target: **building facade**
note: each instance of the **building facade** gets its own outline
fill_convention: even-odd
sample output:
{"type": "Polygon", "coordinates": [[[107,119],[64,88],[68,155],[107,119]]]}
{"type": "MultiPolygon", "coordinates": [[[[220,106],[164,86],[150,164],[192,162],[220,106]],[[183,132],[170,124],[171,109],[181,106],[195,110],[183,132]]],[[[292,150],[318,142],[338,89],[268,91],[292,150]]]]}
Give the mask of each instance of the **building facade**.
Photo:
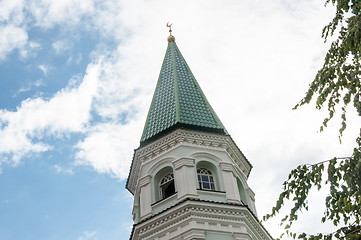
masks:
{"type": "Polygon", "coordinates": [[[176,44],[174,36],[170,35],[168,39],[168,45],[139,146],[135,151],[126,187],[134,195],[133,216],[134,224],[130,239],[135,240],[142,239],[169,240],[220,240],[273,239],[257,219],[254,194],[247,184],[247,179],[250,173],[252,166],[234,142],[208,102],[176,44]]]}

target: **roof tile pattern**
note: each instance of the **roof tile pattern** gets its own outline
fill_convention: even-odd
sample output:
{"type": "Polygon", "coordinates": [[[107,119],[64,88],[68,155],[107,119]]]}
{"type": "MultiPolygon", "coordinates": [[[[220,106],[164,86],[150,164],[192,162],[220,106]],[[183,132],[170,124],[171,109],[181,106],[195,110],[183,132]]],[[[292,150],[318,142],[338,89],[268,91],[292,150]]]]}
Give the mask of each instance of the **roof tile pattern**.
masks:
{"type": "Polygon", "coordinates": [[[194,126],[204,128],[208,131],[214,130],[218,132],[228,133],[209,104],[179,50],[175,42],[169,42],[168,46],[159,77],[157,85],[149,111],[141,140],[143,142],[179,123],[185,124],[187,126],[194,126]]]}
{"type": "Polygon", "coordinates": [[[173,74],[172,65],[171,48],[168,48],[166,54],[155,92],[153,98],[150,110],[149,111],[147,121],[143,132],[142,141],[151,137],[163,130],[170,127],[176,123],[176,111],[175,94],[173,74]]]}
{"type": "Polygon", "coordinates": [[[193,125],[197,125],[202,126],[221,129],[222,128],[215,120],[212,114],[212,111],[203,97],[199,88],[192,76],[190,71],[187,67],[180,54],[178,49],[175,49],[176,63],[176,68],[178,87],[178,94],[180,110],[180,122],[193,125]]]}

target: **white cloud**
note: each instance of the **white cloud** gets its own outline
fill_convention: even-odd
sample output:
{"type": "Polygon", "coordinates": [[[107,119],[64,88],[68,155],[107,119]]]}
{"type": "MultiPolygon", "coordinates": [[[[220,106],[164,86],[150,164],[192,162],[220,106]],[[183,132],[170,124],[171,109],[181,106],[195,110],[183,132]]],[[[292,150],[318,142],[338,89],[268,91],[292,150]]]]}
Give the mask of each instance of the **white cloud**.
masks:
{"type": "MultiPolygon", "coordinates": [[[[9,139],[13,139],[14,145],[4,144],[0,150],[0,156],[7,156],[7,164],[17,165],[22,157],[31,152],[40,152],[50,150],[51,146],[46,145],[41,141],[45,137],[61,137],[73,132],[81,132],[87,135],[76,147],[76,165],[91,165],[97,172],[110,174],[115,177],[122,179],[126,178],[134,149],[138,144],[145,117],[139,117],[137,114],[140,109],[145,114],[148,103],[140,92],[141,78],[127,74],[127,69],[137,69],[129,66],[126,61],[130,51],[121,55],[119,50],[107,56],[99,56],[99,61],[88,66],[87,73],[83,79],[78,76],[70,80],[67,87],[61,90],[48,100],[41,98],[28,99],[22,102],[15,112],[4,110],[0,111],[0,117],[2,140],[9,143],[9,139]],[[92,125],[89,121],[91,111],[106,121],[111,123],[96,122],[92,125]],[[15,142],[17,138],[22,138],[24,143],[15,142]],[[33,139],[38,139],[35,143],[33,139]]],[[[57,164],[54,168],[59,172],[66,172],[57,164]]],[[[41,66],[45,73],[48,68],[45,64],[41,66]]],[[[23,91],[31,89],[23,89],[23,91]]]]}
{"type": "Polygon", "coordinates": [[[35,81],[33,85],[36,87],[45,86],[45,84],[43,80],[41,79],[39,79],[35,81]]]}
{"type": "Polygon", "coordinates": [[[96,237],[97,231],[85,231],[81,234],[82,235],[78,237],[78,240],[94,240],[98,239],[96,237]]]}
{"type": "Polygon", "coordinates": [[[17,25],[22,23],[24,19],[23,10],[24,5],[24,1],[22,0],[4,0],[1,2],[0,17],[0,22],[11,22],[17,25]]]}
{"type": "Polygon", "coordinates": [[[135,135],[143,124],[136,121],[132,121],[125,125],[109,123],[98,124],[90,128],[88,136],[82,141],[78,143],[77,147],[79,150],[76,156],[77,161],[76,162],[77,165],[88,165],[93,167],[98,173],[105,173],[124,180],[128,175],[132,155],[134,147],[139,143],[135,138],[131,136],[135,135]]]}
{"type": "MultiPolygon", "coordinates": [[[[101,117],[108,119],[120,120],[121,116],[125,114],[133,117],[142,106],[144,97],[141,92],[148,90],[142,85],[142,79],[134,73],[136,66],[131,66],[131,65],[135,59],[130,57],[127,52],[123,52],[121,48],[105,58],[103,58],[100,76],[101,80],[99,83],[99,88],[94,100],[94,108],[101,117]]],[[[121,46],[125,48],[129,46],[121,46]]]]}
{"type": "MultiPolygon", "coordinates": [[[[65,32],[72,33],[72,37],[77,36],[79,30],[91,31],[95,31],[105,37],[119,40],[127,35],[124,30],[123,18],[121,15],[123,4],[115,0],[108,0],[104,1],[94,0],[90,1],[84,0],[65,0],[61,1],[43,0],[38,1],[6,0],[2,2],[0,11],[0,60],[6,59],[9,54],[18,48],[21,58],[25,58],[35,55],[36,51],[40,49],[40,44],[29,38],[28,31],[35,27],[41,27],[44,31],[59,26],[65,32]]],[[[67,40],[64,39],[53,42],[52,46],[58,55],[63,51],[71,49],[74,45],[67,40]]]]}
{"type": "Polygon", "coordinates": [[[20,163],[20,159],[26,154],[37,153],[46,151],[52,149],[52,147],[44,143],[33,142],[27,137],[25,133],[18,131],[14,129],[7,129],[0,131],[0,173],[2,164],[8,164],[12,166],[16,166],[20,163]],[[7,157],[10,155],[12,157],[7,157]]]}
{"type": "Polygon", "coordinates": [[[71,63],[80,64],[83,59],[83,57],[81,53],[77,53],[76,56],[70,56],[67,60],[66,64],[69,65],[73,64],[71,63]]]}
{"type": "MultiPolygon", "coordinates": [[[[82,22],[83,19],[91,20],[95,10],[100,11],[104,10],[99,8],[94,8],[94,4],[98,1],[72,0],[54,1],[48,0],[34,1],[12,0],[5,0],[1,2],[0,17],[0,60],[4,60],[12,52],[18,48],[21,58],[26,58],[40,48],[40,44],[28,39],[28,30],[35,26],[39,26],[45,29],[48,29],[58,25],[66,26],[68,31],[74,30],[77,25],[85,29],[90,26],[94,25],[93,21],[88,21],[82,22]]],[[[71,47],[68,42],[59,41],[54,43],[53,47],[59,54],[61,50],[67,49],[71,47]]]]}
{"type": "Polygon", "coordinates": [[[19,50],[20,55],[21,59],[26,59],[30,57],[35,57],[40,49],[41,49],[41,47],[39,43],[31,41],[28,41],[25,46],[21,47],[19,50]]]}
{"type": "Polygon", "coordinates": [[[67,0],[59,1],[43,0],[38,1],[30,3],[30,9],[36,21],[36,25],[40,26],[44,28],[50,28],[58,24],[63,24],[67,26],[67,27],[76,25],[81,21],[84,16],[88,16],[93,13],[94,9],[94,1],[78,0],[67,0]]]}
{"type": "Polygon", "coordinates": [[[14,97],[15,97],[20,93],[27,92],[31,90],[32,88],[29,84],[28,86],[24,86],[19,89],[13,96],[14,97]]]}
{"type": "Polygon", "coordinates": [[[14,49],[20,49],[25,47],[27,43],[28,39],[28,37],[27,32],[23,29],[16,26],[11,25],[3,26],[0,25],[0,60],[4,60],[14,49]]]}
{"type": "Polygon", "coordinates": [[[93,65],[89,65],[87,72],[83,80],[78,86],[74,87],[71,81],[69,86],[56,93],[51,99],[47,100],[42,98],[28,99],[23,101],[16,111],[0,110],[0,157],[4,160],[1,160],[0,165],[6,163],[16,165],[19,163],[20,158],[32,152],[42,152],[53,148],[40,140],[46,136],[61,137],[68,133],[75,132],[83,132],[85,127],[89,120],[90,116],[90,109],[93,96],[97,88],[97,80],[98,71],[97,67],[93,65]]]}
{"type": "Polygon", "coordinates": [[[27,26],[28,22],[25,17],[24,10],[26,8],[25,1],[21,0],[5,0],[1,2],[0,17],[0,60],[5,60],[10,53],[15,50],[19,50],[20,56],[21,58],[25,58],[35,53],[40,47],[39,43],[33,41],[29,41],[27,30],[27,26]]]}
{"type": "Polygon", "coordinates": [[[86,231],[84,232],[85,236],[90,237],[94,236],[96,233],[96,231],[93,231],[91,232],[86,231]]]}
{"type": "Polygon", "coordinates": [[[42,71],[45,76],[47,75],[49,71],[52,67],[48,65],[44,64],[42,64],[37,67],[42,71]]]}
{"type": "Polygon", "coordinates": [[[35,82],[31,82],[27,84],[24,86],[20,87],[18,91],[12,96],[15,97],[19,95],[21,93],[27,92],[33,90],[34,88],[38,88],[42,86],[45,86],[45,84],[43,80],[41,79],[36,80],[35,82]]]}
{"type": "Polygon", "coordinates": [[[53,41],[52,46],[53,48],[57,54],[60,54],[67,50],[71,49],[72,45],[69,41],[65,40],[59,40],[54,42],[53,41]]]}
{"type": "Polygon", "coordinates": [[[53,167],[53,168],[57,173],[62,174],[70,175],[74,174],[74,173],[72,168],[64,168],[56,164],[53,167]]]}

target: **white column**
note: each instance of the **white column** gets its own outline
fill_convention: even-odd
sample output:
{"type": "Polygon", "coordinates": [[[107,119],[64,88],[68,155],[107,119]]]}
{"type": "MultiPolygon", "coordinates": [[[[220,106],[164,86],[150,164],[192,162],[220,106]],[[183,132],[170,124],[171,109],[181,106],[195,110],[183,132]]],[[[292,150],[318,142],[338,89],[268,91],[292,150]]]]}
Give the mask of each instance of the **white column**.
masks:
{"type": "Polygon", "coordinates": [[[229,163],[220,163],[220,166],[222,171],[223,179],[225,187],[227,202],[240,203],[240,197],[237,184],[236,179],[233,174],[233,165],[229,163]]]}
{"type": "Polygon", "coordinates": [[[196,179],[195,175],[194,166],[195,159],[189,158],[180,158],[180,159],[173,161],[173,164],[175,172],[175,178],[178,195],[178,201],[180,201],[186,198],[198,198],[198,196],[196,188],[196,179]]]}
{"type": "Polygon", "coordinates": [[[151,176],[147,175],[139,180],[140,194],[140,204],[139,202],[140,208],[140,219],[143,219],[150,216],[151,214],[151,186],[150,182],[151,180],[151,176]]]}

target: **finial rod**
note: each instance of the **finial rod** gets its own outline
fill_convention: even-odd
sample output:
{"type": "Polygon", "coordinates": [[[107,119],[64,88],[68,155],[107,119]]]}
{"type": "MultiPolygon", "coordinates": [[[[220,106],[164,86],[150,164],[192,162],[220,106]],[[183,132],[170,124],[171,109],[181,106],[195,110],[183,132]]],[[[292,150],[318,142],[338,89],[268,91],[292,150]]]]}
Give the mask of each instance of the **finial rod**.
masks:
{"type": "Polygon", "coordinates": [[[175,40],[174,36],[172,34],[172,29],[171,28],[172,24],[173,23],[169,24],[169,21],[166,25],[166,27],[169,27],[169,32],[170,34],[168,38],[168,42],[174,42],[175,40]]]}
{"type": "Polygon", "coordinates": [[[172,32],[171,28],[172,24],[173,23],[169,24],[169,21],[166,26],[167,27],[169,27],[170,36],[171,34],[172,36],[171,32],[172,32]]]}

